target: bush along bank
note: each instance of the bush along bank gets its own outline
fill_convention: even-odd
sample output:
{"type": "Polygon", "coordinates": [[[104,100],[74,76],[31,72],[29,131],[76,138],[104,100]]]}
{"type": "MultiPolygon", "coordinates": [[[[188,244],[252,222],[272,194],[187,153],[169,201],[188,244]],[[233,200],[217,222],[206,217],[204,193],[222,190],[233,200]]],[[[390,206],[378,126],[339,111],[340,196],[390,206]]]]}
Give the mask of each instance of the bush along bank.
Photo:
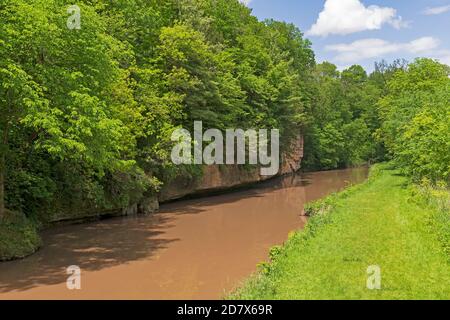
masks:
{"type": "Polygon", "coordinates": [[[23,215],[19,213],[8,212],[0,221],[0,261],[13,260],[11,259],[23,258],[37,251],[41,245],[41,239],[38,234],[37,227],[35,223],[28,219],[23,215]]]}
{"type": "MultiPolygon", "coordinates": [[[[232,299],[450,299],[450,289],[448,285],[450,278],[450,270],[448,244],[449,234],[449,204],[436,196],[437,189],[414,186],[395,169],[384,164],[374,166],[367,182],[349,189],[307,206],[305,210],[311,217],[306,228],[291,235],[285,245],[271,250],[271,263],[263,263],[259,271],[228,297],[232,299]],[[375,270],[379,271],[379,287],[374,288],[370,286],[375,270]]],[[[445,192],[448,202],[448,190],[443,188],[439,191],[441,198],[445,192]]]]}

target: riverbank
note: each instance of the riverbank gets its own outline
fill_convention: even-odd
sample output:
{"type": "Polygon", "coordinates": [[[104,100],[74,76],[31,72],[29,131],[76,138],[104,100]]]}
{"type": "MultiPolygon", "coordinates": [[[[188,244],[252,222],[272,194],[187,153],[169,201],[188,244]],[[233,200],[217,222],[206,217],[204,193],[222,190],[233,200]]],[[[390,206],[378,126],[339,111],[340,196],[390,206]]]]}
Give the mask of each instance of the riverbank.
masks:
{"type": "Polygon", "coordinates": [[[41,239],[39,236],[36,226],[24,216],[18,213],[8,212],[6,216],[0,220],[0,262],[15,259],[23,258],[32,254],[38,250],[41,245],[41,239]]]}
{"type": "Polygon", "coordinates": [[[385,165],[373,167],[369,180],[363,184],[352,188],[307,207],[307,211],[313,215],[304,231],[294,233],[282,248],[274,248],[271,252],[272,264],[262,264],[260,272],[252,277],[230,297],[242,299],[450,299],[450,268],[448,251],[449,213],[448,208],[436,206],[424,200],[414,187],[409,184],[407,179],[385,165]],[[381,271],[381,290],[371,290],[367,289],[368,270],[369,266],[378,266],[381,271]]]}

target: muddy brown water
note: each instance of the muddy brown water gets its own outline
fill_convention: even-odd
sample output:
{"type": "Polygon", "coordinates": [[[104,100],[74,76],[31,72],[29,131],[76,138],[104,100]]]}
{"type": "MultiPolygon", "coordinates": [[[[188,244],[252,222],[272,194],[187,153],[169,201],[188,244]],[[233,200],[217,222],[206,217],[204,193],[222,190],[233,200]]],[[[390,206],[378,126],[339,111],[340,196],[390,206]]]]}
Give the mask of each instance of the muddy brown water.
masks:
{"type": "Polygon", "coordinates": [[[219,299],[254,272],[258,263],[267,260],[268,252],[272,246],[283,243],[291,231],[302,228],[307,220],[302,214],[304,204],[341,189],[351,183],[361,183],[367,176],[367,168],[352,169],[288,176],[268,181],[250,189],[198,199],[185,200],[163,205],[160,212],[151,216],[116,218],[93,223],[54,228],[43,234],[45,246],[35,254],[23,260],[0,263],[0,299],[219,299]],[[67,277],[66,268],[74,264],[81,268],[81,290],[68,290],[66,284],[67,277]]]}

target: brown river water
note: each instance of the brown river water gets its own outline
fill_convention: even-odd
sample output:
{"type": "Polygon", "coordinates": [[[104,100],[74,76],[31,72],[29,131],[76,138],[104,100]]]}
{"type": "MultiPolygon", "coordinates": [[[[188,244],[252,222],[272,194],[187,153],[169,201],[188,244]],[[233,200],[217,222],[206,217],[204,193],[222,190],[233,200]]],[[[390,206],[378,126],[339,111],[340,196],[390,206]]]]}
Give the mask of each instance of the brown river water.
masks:
{"type": "Polygon", "coordinates": [[[34,255],[22,260],[0,263],[0,299],[220,299],[255,271],[258,263],[267,260],[269,248],[282,243],[287,239],[289,232],[302,228],[306,222],[306,218],[302,216],[304,204],[339,190],[350,184],[360,183],[367,178],[367,168],[353,169],[295,175],[270,180],[249,189],[198,199],[183,200],[163,205],[160,212],[151,216],[116,218],[92,223],[54,228],[43,233],[44,247],[34,255]],[[66,284],[67,276],[66,267],[77,264],[81,269],[81,290],[68,290],[66,284]]]}

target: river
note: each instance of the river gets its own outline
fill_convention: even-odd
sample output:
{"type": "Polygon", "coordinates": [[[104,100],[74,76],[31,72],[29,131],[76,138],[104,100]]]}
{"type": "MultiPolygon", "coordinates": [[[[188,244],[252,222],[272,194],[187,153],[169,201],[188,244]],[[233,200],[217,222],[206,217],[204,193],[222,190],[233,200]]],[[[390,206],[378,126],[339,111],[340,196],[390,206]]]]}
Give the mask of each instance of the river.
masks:
{"type": "Polygon", "coordinates": [[[268,252],[272,246],[283,243],[287,238],[289,232],[302,228],[306,222],[306,218],[302,216],[304,204],[339,190],[352,183],[360,183],[367,178],[367,168],[352,169],[294,175],[279,178],[264,182],[252,188],[198,199],[183,200],[163,205],[159,213],[149,216],[115,218],[92,223],[51,228],[43,233],[44,247],[34,255],[22,260],[0,263],[0,299],[219,299],[254,272],[258,263],[267,260],[268,252]],[[81,290],[67,290],[67,266],[78,265],[81,269],[81,290]]]}

